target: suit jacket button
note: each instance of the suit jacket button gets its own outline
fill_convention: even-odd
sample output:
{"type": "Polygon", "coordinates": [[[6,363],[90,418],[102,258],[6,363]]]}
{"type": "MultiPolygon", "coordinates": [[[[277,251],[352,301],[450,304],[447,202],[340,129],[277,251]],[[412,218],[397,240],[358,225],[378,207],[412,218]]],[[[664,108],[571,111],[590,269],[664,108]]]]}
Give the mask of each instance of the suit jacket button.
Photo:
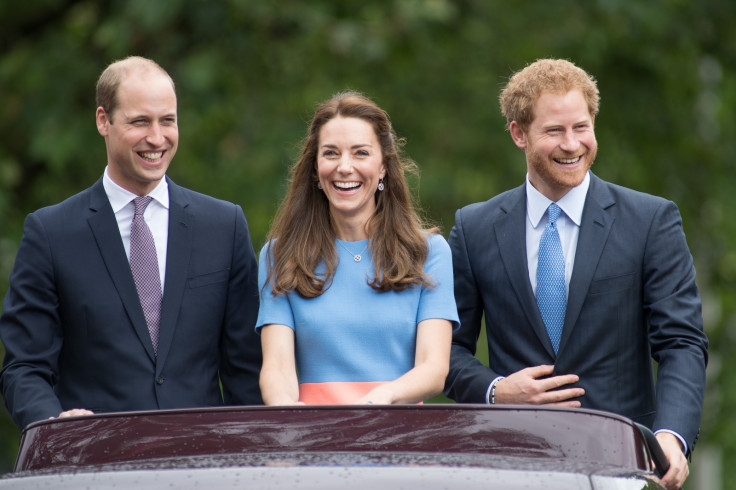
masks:
{"type": "Polygon", "coordinates": [[[156,378],[156,382],[158,385],[162,385],[164,382],[164,378],[160,376],[156,378]]]}

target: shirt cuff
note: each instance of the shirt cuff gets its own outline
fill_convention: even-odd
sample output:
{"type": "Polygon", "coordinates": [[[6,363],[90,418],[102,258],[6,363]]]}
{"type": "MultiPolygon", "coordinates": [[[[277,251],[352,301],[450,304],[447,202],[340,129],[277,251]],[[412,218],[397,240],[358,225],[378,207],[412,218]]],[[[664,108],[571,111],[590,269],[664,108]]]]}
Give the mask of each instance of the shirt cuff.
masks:
{"type": "Polygon", "coordinates": [[[490,404],[490,394],[492,389],[500,380],[506,378],[503,376],[499,376],[495,378],[494,378],[490,384],[489,385],[486,392],[485,399],[486,404],[490,404]]]}
{"type": "Polygon", "coordinates": [[[653,433],[655,434],[655,435],[661,432],[669,433],[673,435],[679,440],[681,444],[683,449],[682,449],[684,454],[688,454],[688,446],[684,439],[681,435],[674,431],[667,429],[660,429],[653,433]]]}

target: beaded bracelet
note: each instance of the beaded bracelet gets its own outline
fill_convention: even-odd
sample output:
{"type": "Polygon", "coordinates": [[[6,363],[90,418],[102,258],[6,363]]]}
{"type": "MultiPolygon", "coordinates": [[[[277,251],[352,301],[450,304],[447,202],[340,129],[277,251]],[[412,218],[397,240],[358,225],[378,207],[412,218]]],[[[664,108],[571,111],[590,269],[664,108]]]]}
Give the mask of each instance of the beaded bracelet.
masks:
{"type": "Polygon", "coordinates": [[[500,377],[493,381],[490,392],[490,404],[495,404],[495,394],[496,386],[501,379],[504,379],[500,377]]]}

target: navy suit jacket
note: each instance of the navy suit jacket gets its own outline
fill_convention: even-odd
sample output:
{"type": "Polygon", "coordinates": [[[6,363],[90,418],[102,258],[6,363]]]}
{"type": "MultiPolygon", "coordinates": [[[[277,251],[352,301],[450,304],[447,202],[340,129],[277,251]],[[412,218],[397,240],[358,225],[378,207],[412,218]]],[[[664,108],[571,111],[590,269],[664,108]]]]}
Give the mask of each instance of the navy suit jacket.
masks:
{"type": "Polygon", "coordinates": [[[506,376],[527,367],[545,364],[555,365],[555,374],[577,374],[586,393],[580,400],[583,407],[609,411],[624,415],[655,430],[663,428],[678,432],[692,449],[698,434],[704,394],[707,340],[703,331],[700,300],[695,281],[695,272],[677,207],[669,201],[608,183],[592,175],[584,206],[560,347],[556,357],[543,323],[529,279],[525,242],[526,194],[524,185],[481,203],[472,204],[457,211],[449,242],[453,252],[455,292],[461,323],[453,338],[450,370],[445,392],[458,402],[484,403],[489,383],[498,376],[506,376]],[[482,365],[474,356],[484,314],[488,341],[489,367],[482,365]],[[656,389],[652,359],[658,363],[656,389]]]}
{"type": "Polygon", "coordinates": [[[0,384],[6,405],[19,428],[75,407],[99,412],[175,408],[227,404],[262,404],[258,382],[261,359],[260,341],[253,330],[258,310],[257,265],[244,214],[239,206],[190,191],[168,181],[170,202],[166,272],[161,317],[158,356],[155,355],[115,217],[100,179],[94,186],[56,205],[38,210],[28,216],[0,319],[0,335],[6,351],[0,384]]]}

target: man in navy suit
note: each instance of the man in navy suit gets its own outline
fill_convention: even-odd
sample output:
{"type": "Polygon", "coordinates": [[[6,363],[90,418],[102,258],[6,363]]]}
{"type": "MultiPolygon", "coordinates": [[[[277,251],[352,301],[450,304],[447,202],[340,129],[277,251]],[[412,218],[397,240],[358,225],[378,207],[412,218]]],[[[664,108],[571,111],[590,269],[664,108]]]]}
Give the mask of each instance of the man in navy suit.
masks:
{"type": "Polygon", "coordinates": [[[662,480],[668,488],[678,488],[688,475],[687,457],[697,438],[704,394],[707,340],[703,330],[700,299],[695,280],[695,272],[677,207],[672,202],[604,182],[589,171],[598,150],[593,127],[600,100],[596,83],[586,72],[565,60],[539,60],[512,76],[501,95],[501,104],[513,142],[526,153],[527,183],[484,202],[459,209],[450,237],[455,273],[455,294],[462,326],[454,335],[446,394],[460,403],[552,404],[614,411],[654,429],[672,467],[662,480]],[[550,275],[557,275],[561,301],[558,331],[551,320],[546,323],[537,301],[546,306],[539,289],[546,290],[550,275]],[[551,252],[540,253],[540,241],[547,227],[556,228],[560,267],[537,266],[551,252]],[[488,342],[489,366],[484,366],[474,356],[484,315],[488,342]],[[554,202],[561,211],[555,225],[548,224],[548,208],[554,202]],[[655,385],[652,358],[659,364],[655,385]]]}
{"type": "Polygon", "coordinates": [[[6,351],[0,382],[6,405],[18,427],[43,419],[100,412],[261,403],[258,384],[261,361],[260,343],[253,329],[258,310],[257,265],[244,214],[239,206],[181,188],[164,176],[178,148],[177,101],[173,80],[157,63],[143,58],[131,57],[108,66],[98,81],[96,123],[107,147],[107,166],[101,179],[91,187],[61,203],[28,215],[0,319],[0,335],[6,351]],[[134,210],[133,198],[150,195],[143,217],[153,239],[148,249],[150,281],[158,302],[144,312],[129,261],[134,210]],[[147,319],[151,310],[158,320],[147,319]]]}

